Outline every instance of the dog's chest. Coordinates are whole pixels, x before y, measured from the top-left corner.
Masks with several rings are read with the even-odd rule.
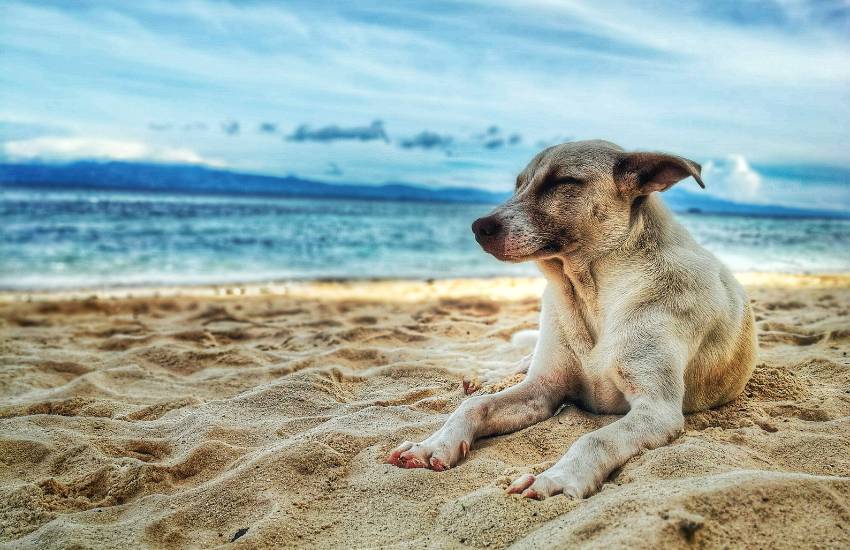
[[[558,327],[561,341],[580,359],[590,353],[597,342],[601,327],[601,316],[598,299],[595,288],[573,284],[569,280],[565,280],[561,287],[556,292],[552,293],[552,303],[557,313]]]
[[[562,300],[558,300],[557,309],[559,340],[562,347],[558,352],[564,360],[562,364],[568,369],[568,379],[572,382],[569,397],[583,408],[597,413],[622,414],[628,410],[628,403],[610,375],[609,365],[601,350],[600,339],[604,329],[602,312],[597,307],[598,302],[580,301],[567,296]]]

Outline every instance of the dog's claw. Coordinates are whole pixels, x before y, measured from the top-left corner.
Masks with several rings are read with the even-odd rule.
[[[527,498],[538,500],[543,500],[542,496],[532,489],[526,489],[526,490],[522,492],[521,496]]]
[[[406,441],[391,451],[391,453],[387,456],[386,461],[387,463],[392,464],[399,467],[404,467],[404,461],[401,456],[412,447],[415,443],[408,441]]]
[[[475,380],[468,378],[464,378],[463,383],[464,393],[467,395],[471,395],[481,387]]]
[[[512,494],[521,493],[522,497],[531,499],[542,500],[556,495],[563,494],[566,498],[573,499],[581,499],[583,494],[587,494],[579,489],[579,485],[571,479],[564,479],[564,476],[557,473],[553,474],[547,471],[537,475],[526,474],[518,478],[507,488],[507,492]]]
[[[457,442],[448,442],[444,443],[424,442],[418,444],[406,441],[391,451],[384,461],[397,467],[410,469],[419,468],[425,468],[440,472],[450,469],[461,459],[467,456],[470,450],[470,443],[464,439]]]
[[[519,478],[514,481],[507,489],[507,494],[518,494],[522,493],[524,497],[525,496],[524,492],[533,484],[535,480],[535,476],[530,474],[525,474]]]
[[[438,458],[432,457],[430,461],[431,468],[435,471],[443,471],[447,469],[447,466],[440,460]]]
[[[411,468],[425,468],[427,465],[421,460],[408,451],[400,455],[400,460],[403,462],[402,467],[410,469]]]

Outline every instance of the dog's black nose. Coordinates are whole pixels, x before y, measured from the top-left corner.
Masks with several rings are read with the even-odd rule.
[[[487,216],[489,217],[478,218],[472,225],[472,230],[477,238],[487,238],[497,236],[503,227],[501,223],[495,216]]]

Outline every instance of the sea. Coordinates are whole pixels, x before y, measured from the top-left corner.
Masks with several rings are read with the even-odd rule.
[[[531,276],[539,274],[532,264],[506,264],[496,260],[479,249],[470,230],[471,221],[488,212],[493,205],[448,203],[194,195],[124,192],[2,189],[0,197],[0,290],[31,290],[196,284],[256,283],[312,279],[430,278]],[[698,241],[738,272],[832,273],[850,271],[850,219],[727,216],[681,212],[678,217]]]

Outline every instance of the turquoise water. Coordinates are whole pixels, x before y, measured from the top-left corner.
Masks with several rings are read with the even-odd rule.
[[[314,278],[433,278],[483,276],[536,275],[532,264],[503,264],[481,251],[468,228],[474,219],[490,210],[488,205],[237,197],[189,196],[100,192],[4,190],[0,192],[0,289],[32,289],[131,285],[245,282]],[[688,214],[679,216],[695,237],[737,271],[829,272],[850,271],[850,220],[758,218]]]

